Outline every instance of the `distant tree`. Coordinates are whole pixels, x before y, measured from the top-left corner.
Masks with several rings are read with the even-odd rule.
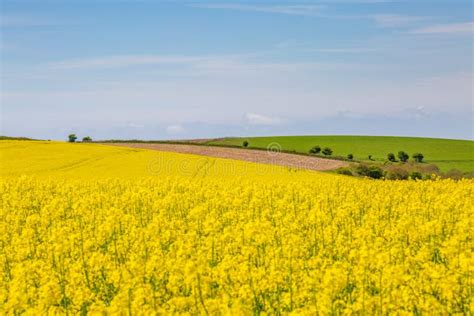
[[[388,161],[395,162],[396,160],[396,158],[394,154],[393,153],[389,153],[387,156]]]
[[[322,152],[325,156],[329,156],[332,155],[333,152],[331,148],[327,147],[325,147],[322,151]]]
[[[409,178],[409,172],[404,169],[398,166],[397,166],[393,168],[392,168],[386,172],[385,177],[386,179],[391,180],[405,180]]]
[[[314,154],[319,154],[321,151],[321,147],[319,146],[315,146],[311,148],[309,152],[309,153]]]
[[[368,159],[370,160],[374,160],[372,158],[372,155],[368,155]]]
[[[401,162],[407,162],[409,158],[409,156],[406,152],[402,151],[399,151],[398,153],[398,157]]]
[[[347,157],[348,160],[353,160],[354,157],[353,154],[348,154]]]
[[[248,147],[249,143],[248,141],[244,141],[242,145],[244,146],[242,147]]]
[[[68,141],[71,142],[75,142],[77,140],[77,136],[75,134],[72,134],[68,135]]]
[[[424,157],[425,156],[421,153],[414,153],[412,156],[412,157],[416,162],[421,163],[423,161]]]
[[[358,164],[355,169],[356,174],[360,176],[368,176],[369,171],[369,167],[365,164]]]
[[[82,142],[92,142],[92,138],[89,136],[85,136],[87,137],[83,137]]]
[[[383,177],[384,173],[383,171],[380,167],[376,166],[370,166],[368,169],[368,173],[367,175],[371,178],[375,179],[379,179]]]
[[[353,176],[353,175],[352,171],[348,168],[339,168],[339,169],[335,171],[339,174],[345,175],[352,176]]]

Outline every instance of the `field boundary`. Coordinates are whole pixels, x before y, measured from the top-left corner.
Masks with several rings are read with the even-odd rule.
[[[218,138],[216,139],[207,139],[202,142],[186,140],[181,141],[179,140],[164,140],[162,141],[158,140],[154,140],[148,141],[131,139],[133,140],[103,140],[93,141],[93,143],[104,144],[159,144],[182,145],[196,146],[207,147],[230,148],[245,150],[249,150],[262,151],[266,152],[269,151],[269,148],[254,147],[244,147],[236,145],[220,144],[209,143],[224,138]],[[343,161],[348,162],[361,162],[355,159],[351,160],[345,157],[341,156],[327,156],[319,154],[313,154],[298,152],[295,150],[285,150],[280,147],[278,151],[282,153],[301,156],[308,157],[313,157],[322,159]]]
[[[246,149],[238,147],[197,145],[177,142],[135,142],[131,143],[123,142],[94,142],[103,145],[145,149],[166,152],[171,152],[211,157],[215,158],[235,160],[286,167],[294,169],[300,169],[318,171],[329,171],[348,166],[349,162],[333,159],[324,159],[310,155],[301,155],[279,151],[278,148],[270,148],[266,150],[262,150]]]

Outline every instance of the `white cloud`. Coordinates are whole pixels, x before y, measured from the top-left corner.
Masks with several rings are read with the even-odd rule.
[[[326,62],[321,63],[315,62],[267,62],[253,61],[245,56],[234,55],[212,56],[191,56],[169,55],[123,55],[119,56],[104,56],[102,57],[66,60],[47,63],[46,67],[52,70],[80,70],[103,69],[110,69],[143,66],[145,65],[154,66],[164,65],[180,67],[188,69],[186,76],[193,76],[207,74],[253,74],[271,72],[295,72],[345,70],[352,70],[371,67],[367,65],[332,62],[334,63]],[[351,52],[345,49],[334,49],[324,50],[320,52],[333,53]]]
[[[394,14],[378,14],[373,16],[372,15],[373,20],[381,27],[401,27],[413,25],[415,23],[421,22],[432,18],[431,17],[421,16],[398,15]]]
[[[419,34],[465,34],[474,33],[474,22],[464,22],[466,23],[461,23],[443,24],[430,26],[417,29],[413,30],[412,33]]]
[[[253,113],[246,113],[245,115],[245,119],[248,124],[253,125],[276,125],[282,123],[282,121],[280,118],[276,117],[267,116],[259,114]]]
[[[150,55],[123,55],[121,56],[107,56],[94,58],[78,59],[55,62],[49,64],[50,67],[56,69],[85,69],[108,68],[117,68],[133,66],[148,65],[154,65],[163,64],[167,65],[172,64],[186,64],[193,63],[206,59],[202,57],[176,56]]]
[[[192,5],[195,7],[209,9],[221,9],[228,10],[249,11],[271,13],[283,14],[292,15],[305,15],[309,16],[318,15],[325,6],[319,5],[256,5],[233,3],[235,4],[198,4]]]
[[[144,125],[135,123],[130,121],[128,122],[127,122],[126,126],[132,128],[144,128]]]
[[[185,128],[181,125],[177,124],[173,125],[171,125],[166,128],[166,132],[169,134],[175,135],[177,134],[181,134],[185,132]]]

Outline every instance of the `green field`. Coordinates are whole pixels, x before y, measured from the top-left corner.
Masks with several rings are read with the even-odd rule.
[[[427,138],[405,137],[371,136],[276,136],[270,137],[228,138],[208,142],[211,144],[228,145],[235,145],[240,146],[244,140],[249,141],[249,148],[265,148],[272,143],[278,143],[283,150],[307,153],[311,147],[318,145],[322,147],[330,147],[333,151],[333,155],[346,157],[350,153],[354,154],[354,159],[363,161],[368,160],[368,155],[372,155],[372,159],[379,161],[384,161],[388,153],[392,152],[396,155],[401,149],[411,155],[416,152],[422,152],[426,162],[435,164],[443,171],[447,171],[451,169],[456,169],[467,172],[474,171],[474,141]]]

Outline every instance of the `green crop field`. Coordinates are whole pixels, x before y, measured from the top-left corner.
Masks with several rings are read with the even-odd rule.
[[[386,160],[387,154],[392,152],[396,155],[401,149],[411,155],[416,152],[422,152],[426,162],[435,164],[443,171],[447,171],[451,169],[457,169],[463,171],[474,171],[474,141],[464,140],[439,139],[429,138],[403,137],[373,136],[278,136],[271,137],[228,138],[211,141],[209,144],[220,145],[235,145],[240,146],[245,139],[249,142],[249,148],[266,148],[272,143],[276,143],[280,145],[283,150],[307,153],[311,147],[318,145],[322,147],[330,147],[333,151],[333,155],[342,156],[352,153],[357,160],[368,160],[368,155],[372,155],[372,159],[378,161],[382,161]]]

